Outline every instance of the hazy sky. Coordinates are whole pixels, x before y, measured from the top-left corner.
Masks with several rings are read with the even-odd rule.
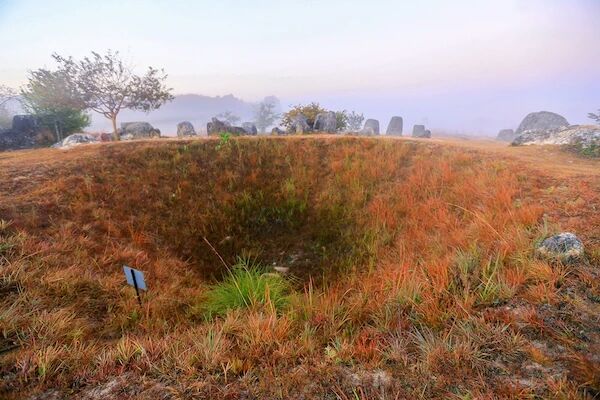
[[[255,0],[185,1],[121,1],[0,0],[0,83],[17,87],[24,83],[27,70],[44,66],[52,67],[51,52],[80,57],[91,51],[118,50],[133,65],[141,68],[150,65],[164,68],[169,74],[169,83],[176,93],[196,93],[208,95],[233,94],[246,100],[257,100],[267,95],[276,94],[286,104],[315,100],[328,107],[354,109],[381,119],[384,128],[389,117],[396,114],[405,117],[405,125],[425,121],[434,128],[445,128],[457,131],[494,131],[502,127],[515,127],[526,112],[544,109],[561,113],[572,123],[585,123],[587,113],[600,107],[600,0],[394,1],[373,0],[367,1],[338,0],[316,1]]]

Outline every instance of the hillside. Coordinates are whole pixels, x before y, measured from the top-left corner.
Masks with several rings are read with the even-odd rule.
[[[0,153],[0,244],[0,398],[166,399],[187,398],[273,399],[518,398],[595,398],[600,392],[600,163],[545,148],[513,148],[477,141],[309,136],[304,137],[173,140],[87,145],[65,151],[49,149]],[[586,259],[566,266],[537,258],[534,246],[548,235],[562,231],[576,232],[586,246]],[[139,307],[134,290],[125,284],[123,264],[143,270],[149,287]]]

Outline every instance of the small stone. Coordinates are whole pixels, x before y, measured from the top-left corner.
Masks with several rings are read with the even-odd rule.
[[[575,234],[568,232],[565,232],[546,238],[537,249],[537,253],[541,256],[547,259],[564,263],[572,263],[581,260],[584,256],[584,248],[583,244]]]

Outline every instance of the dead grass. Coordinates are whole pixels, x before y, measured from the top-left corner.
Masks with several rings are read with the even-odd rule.
[[[558,180],[509,156],[459,146],[401,140],[313,137],[277,139],[235,139],[217,149],[215,140],[132,143],[84,147],[67,152],[43,151],[16,153],[0,159],[0,177],[10,184],[0,187],[0,227],[0,397],[15,398],[58,390],[59,397],[91,396],[102,388],[108,397],[145,398],[335,398],[592,398],[598,395],[600,340],[599,325],[600,183],[595,173]],[[290,267],[286,307],[235,307],[215,318],[203,318],[202,302],[227,271],[207,242],[231,265],[241,255],[264,264]],[[534,257],[534,242],[558,228],[575,232],[584,238],[590,261],[576,266],[551,265]],[[145,271],[150,289],[140,310],[132,289],[125,286],[120,265],[125,263]],[[269,288],[260,293],[269,301]]]

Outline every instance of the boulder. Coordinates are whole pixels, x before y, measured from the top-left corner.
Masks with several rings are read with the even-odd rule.
[[[242,127],[247,134],[252,135],[256,135],[259,133],[255,124],[251,122],[244,122],[243,124],[242,122]]]
[[[238,136],[241,135],[245,135],[246,131],[242,127],[238,127],[232,126],[226,122],[218,120],[217,118],[212,118],[211,121],[207,123],[207,135],[219,135],[223,133],[227,133]]]
[[[217,135],[221,133],[225,133],[230,127],[230,126],[227,122],[221,121],[218,119],[213,117],[210,122],[207,123],[207,134],[210,135]]]
[[[56,143],[51,147],[56,148],[62,148],[64,149],[73,147],[79,145],[83,144],[96,143],[100,142],[99,136],[89,134],[81,133],[77,133],[68,136],[61,141]]]
[[[272,129],[271,134],[272,135],[286,135],[287,133],[287,132],[277,127],[276,127]]]
[[[37,137],[39,129],[38,126],[38,121],[34,116],[28,115],[15,115],[12,120],[12,127],[9,129],[0,129],[0,151],[5,150],[12,150],[33,148],[41,144]]]
[[[600,126],[595,125],[591,126],[573,126],[563,131],[559,132],[558,136],[563,135],[569,137],[569,145],[573,146],[580,153],[587,156],[600,157]]]
[[[328,112],[320,113],[316,116],[313,129],[316,131],[331,133],[335,133],[337,128],[337,121],[335,112],[330,111]]]
[[[119,133],[121,140],[146,139],[151,138],[155,138],[160,137],[160,130],[153,127],[150,123],[146,122],[125,122],[121,124],[121,128],[119,129]]]
[[[543,145],[569,145],[576,146],[584,151],[589,148],[594,148],[600,146],[600,126],[592,125],[574,125],[567,128],[560,130],[532,131],[528,131],[518,136],[512,141],[512,145],[532,145],[536,144]]]
[[[292,118],[291,124],[287,132],[289,134],[302,134],[307,133],[311,130],[306,118],[303,114],[298,114]]]
[[[418,125],[418,124],[413,126],[412,137],[421,138],[430,138],[431,134],[430,130],[426,130],[424,125]]]
[[[379,121],[375,119],[367,119],[365,123],[363,128],[360,133],[364,135],[379,135]]]
[[[25,149],[36,147],[36,141],[34,136],[10,129],[0,129],[0,151],[10,150]]]
[[[180,137],[191,136],[195,136],[197,135],[195,130],[194,127],[191,122],[187,121],[184,121],[177,124],[177,136]]]
[[[103,132],[98,132],[96,133],[88,133],[91,135],[95,137],[98,141],[103,142],[109,142],[113,140],[113,136],[111,133]]]
[[[386,135],[391,135],[402,136],[403,128],[403,121],[402,117],[398,116],[393,116],[390,121],[387,128],[386,133]]]
[[[496,138],[496,140],[502,141],[511,142],[515,139],[515,133],[513,129],[503,129],[501,130],[500,130]]]
[[[373,128],[371,127],[363,127],[360,132],[357,132],[361,135],[369,136],[376,135],[376,134]]]
[[[515,133],[517,136],[531,132],[535,133],[559,131],[564,129],[569,126],[568,121],[560,115],[552,112],[544,111],[540,111],[538,112],[532,112],[525,117],[520,124]]]
[[[35,116],[31,115],[15,115],[12,120],[12,130],[18,132],[31,135],[35,134],[38,128],[38,121]]]
[[[575,234],[568,232],[564,232],[547,238],[537,247],[537,253],[544,258],[563,263],[572,263],[582,259],[584,256],[584,248],[583,244]]]

